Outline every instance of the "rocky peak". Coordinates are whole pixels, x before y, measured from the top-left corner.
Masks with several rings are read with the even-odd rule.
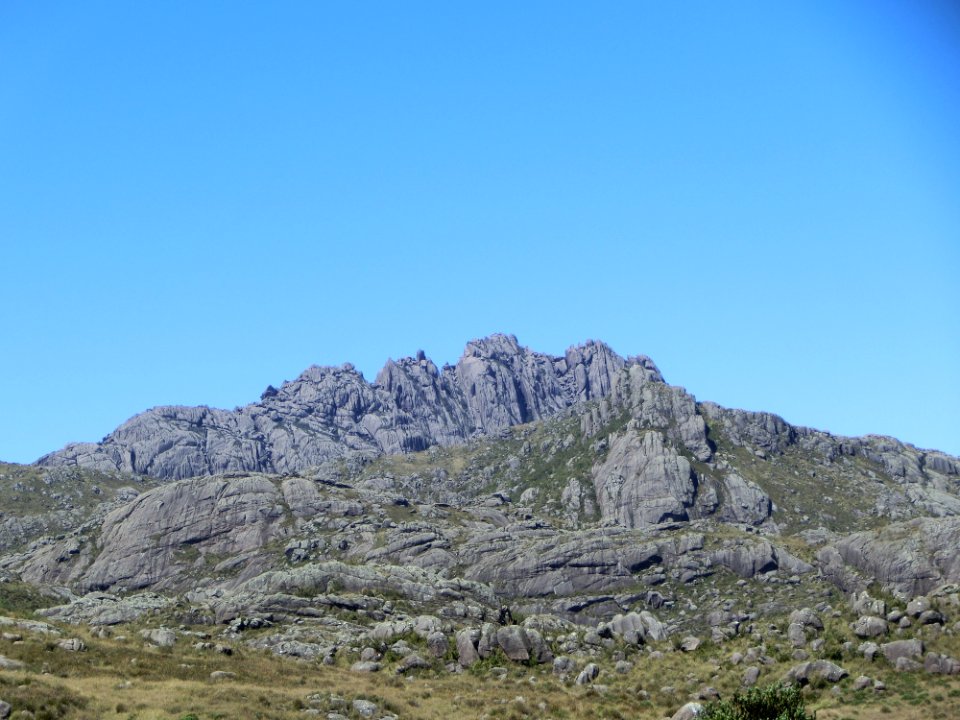
[[[486,358],[500,360],[530,353],[529,349],[520,346],[517,339],[514,335],[496,333],[484,338],[471,340],[466,344],[462,358],[471,357]]]
[[[522,347],[513,335],[497,334],[469,342],[457,364],[440,370],[422,351],[397,361],[389,360],[371,384],[349,362],[339,367],[310,366],[295,380],[267,388],[259,401],[234,411],[181,407],[154,408],[130,419],[99,443],[72,444],[39,460],[40,465],[76,465],[104,470],[114,469],[172,479],[235,471],[294,472],[355,451],[397,453],[422,450],[430,446],[462,443],[474,435],[495,434],[511,426],[547,418],[576,403],[601,398],[613,390],[616,376],[628,363],[603,343],[593,341],[571,348],[559,358]],[[660,378],[652,363],[643,362],[643,377]]]

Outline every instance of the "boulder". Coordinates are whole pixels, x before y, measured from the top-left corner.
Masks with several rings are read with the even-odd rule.
[[[480,659],[476,644],[480,638],[480,631],[476,629],[464,629],[457,633],[456,638],[456,644],[458,655],[458,662],[463,667],[468,667]]]
[[[375,662],[381,660],[381,654],[374,648],[370,647],[366,647],[361,650],[360,659],[363,662]]]
[[[798,623],[790,623],[787,632],[787,637],[795,648],[802,648],[806,643],[806,635],[804,631],[804,626]]]
[[[434,632],[429,634],[426,640],[427,647],[431,655],[436,658],[440,658],[444,656],[449,648],[449,643],[445,634],[441,632]]]
[[[176,635],[174,631],[166,628],[160,628],[158,629],[147,629],[140,632],[141,636],[146,640],[152,644],[159,647],[168,647],[173,646],[176,642]]]
[[[397,673],[404,673],[418,669],[427,669],[431,667],[430,663],[418,655],[414,653],[407,656],[398,664]]]
[[[593,683],[598,676],[600,671],[598,665],[594,663],[588,663],[578,675],[575,681],[576,685],[585,685]]]
[[[921,625],[931,625],[936,624],[943,625],[946,621],[945,616],[937,610],[929,609],[922,612],[917,618],[917,622]]]
[[[350,669],[354,672],[363,673],[371,673],[378,672],[381,668],[380,663],[375,661],[357,661],[352,664]]]
[[[849,675],[847,670],[827,660],[815,660],[802,663],[791,668],[788,672],[785,679],[791,682],[795,682],[801,685],[805,685],[819,681],[824,682],[835,683]]]
[[[413,621],[412,628],[413,632],[417,634],[420,638],[426,639],[430,634],[442,631],[442,624],[439,618],[431,615],[420,615]]]
[[[914,672],[920,670],[923,666],[921,663],[911,658],[905,657],[898,657],[894,664],[894,668],[899,672]]]
[[[873,616],[862,616],[853,624],[853,630],[854,634],[861,638],[872,638],[886,635],[888,631],[887,623],[885,619]]]
[[[919,660],[923,656],[924,648],[922,641],[915,638],[914,639],[900,640],[882,644],[880,647],[882,653],[889,663],[896,665],[897,661],[901,659]]]
[[[822,630],[824,627],[822,620],[812,609],[806,607],[792,611],[789,617],[789,622],[798,624],[806,628],[811,628],[815,630]]]
[[[936,674],[946,674],[951,675],[960,674],[960,661],[949,656],[930,652],[924,657],[924,668],[927,673]]]
[[[26,666],[22,662],[0,655],[0,669],[7,670],[22,670]]]
[[[925,612],[931,609],[931,605],[930,601],[927,597],[922,596],[916,597],[909,601],[906,607],[906,615],[917,618]]]
[[[81,652],[87,649],[85,644],[80,638],[72,638],[68,639],[59,640],[57,644],[60,649],[70,652]]]
[[[534,629],[527,629],[526,633],[528,644],[528,650],[531,660],[538,664],[549,662],[553,661],[553,654],[548,644],[543,637],[540,632]]]
[[[887,611],[885,602],[871,597],[865,590],[858,594],[854,594],[851,601],[851,606],[854,612],[861,615],[874,616],[884,616]]]
[[[517,661],[526,661],[530,659],[530,645],[526,633],[522,627],[514,625],[503,627],[496,631],[496,642],[510,660]]]
[[[374,702],[363,699],[355,699],[352,704],[353,711],[362,718],[372,718],[378,713],[378,707]]]
[[[704,712],[704,706],[698,702],[689,702],[680,708],[671,716],[671,720],[694,720]]]

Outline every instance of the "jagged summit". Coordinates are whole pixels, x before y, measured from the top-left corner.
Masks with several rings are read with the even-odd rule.
[[[337,367],[310,366],[294,380],[266,388],[259,401],[233,411],[202,407],[165,406],[153,408],[128,420],[99,443],[74,443],[37,461],[41,465],[75,465],[101,470],[118,470],[168,479],[175,479],[232,471],[294,472],[355,451],[392,454],[422,450],[430,446],[462,443],[473,436],[495,434],[508,427],[550,417],[576,403],[605,397],[612,389],[617,375],[627,364],[641,364],[652,379],[663,380],[652,361],[644,357],[624,359],[603,342],[591,341],[569,348],[563,356],[551,356],[521,346],[514,335],[496,334],[469,342],[457,364],[440,369],[421,351],[414,357],[388,361],[371,384],[349,362]]]

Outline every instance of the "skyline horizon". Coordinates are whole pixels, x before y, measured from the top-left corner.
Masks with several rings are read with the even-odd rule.
[[[159,5],[102,0],[81,4],[6,3],[0,6],[0,239],[0,317],[5,343],[0,356],[0,459],[28,462],[69,442],[97,440],[140,411],[159,404],[235,407],[312,364],[352,363],[370,374],[386,360],[424,348],[440,363],[455,361],[467,339],[509,331],[529,347],[556,354],[584,338],[599,338],[623,355],[643,353],[700,399],[779,414],[792,423],[852,436],[877,433],[960,456],[953,409],[960,406],[960,39],[960,7],[947,3],[708,3],[662,6],[614,0],[600,9],[566,1],[460,6],[431,0],[410,8],[376,0],[360,5],[170,2]]]
[[[924,452],[940,452],[960,458],[960,454],[944,448],[924,445],[888,433],[869,431],[858,433],[843,433],[821,425],[794,421],[774,408],[748,407],[720,402],[712,398],[701,397],[682,382],[673,382],[654,356],[644,353],[622,352],[601,338],[591,337],[569,344],[561,351],[546,351],[524,343],[523,339],[512,332],[495,331],[484,335],[471,338],[463,342],[463,351],[456,358],[439,361],[426,350],[420,348],[408,354],[388,357],[375,369],[361,367],[350,360],[320,364],[314,363],[305,367],[295,376],[276,382],[269,382],[263,386],[263,393],[272,387],[276,389],[287,383],[293,382],[313,368],[338,370],[350,366],[369,386],[377,386],[376,377],[391,361],[415,360],[421,351],[441,372],[446,368],[453,368],[465,356],[469,344],[501,336],[516,339],[519,348],[539,354],[561,359],[567,351],[595,343],[602,344],[626,361],[637,358],[646,358],[652,361],[663,376],[666,383],[686,389],[698,403],[709,402],[728,408],[775,415],[794,427],[828,433],[833,436],[855,438],[872,436],[890,438]],[[262,393],[246,402],[229,407],[200,402],[188,405],[161,402],[145,407],[119,422],[100,438],[87,440],[82,439],[70,440],[60,446],[51,449],[27,462],[13,461],[0,457],[0,462],[12,462],[26,465],[33,464],[69,445],[101,442],[116,429],[145,412],[164,407],[204,407],[235,412],[247,407],[257,405],[262,399]]]

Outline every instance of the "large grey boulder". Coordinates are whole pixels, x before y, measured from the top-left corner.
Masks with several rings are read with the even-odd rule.
[[[436,658],[441,658],[446,654],[449,648],[449,642],[447,637],[443,632],[437,631],[429,634],[426,639],[426,645],[431,655]]]
[[[606,624],[613,636],[623,640],[631,644],[641,644],[645,641],[647,634],[647,627],[641,615],[635,612],[630,612],[625,615],[619,614],[615,615],[610,622]]]
[[[599,675],[600,671],[598,665],[594,663],[588,663],[578,675],[575,681],[575,684],[580,685],[587,685],[593,683]]]
[[[530,659],[529,646],[529,642],[527,638],[526,633],[522,627],[514,625],[500,628],[496,633],[496,642],[510,660],[517,661],[526,661]]]
[[[428,669],[432,666],[429,662],[416,653],[411,653],[404,658],[399,664],[396,670],[398,674],[401,674],[420,669]]]
[[[374,661],[365,661],[361,660],[353,663],[351,666],[351,671],[359,673],[372,673],[379,672],[381,668],[381,663]]]
[[[929,598],[923,596],[919,596],[912,599],[907,603],[906,610],[906,614],[915,618],[919,618],[922,614],[931,610],[931,604]]]
[[[827,660],[817,660],[804,662],[791,668],[786,675],[786,680],[804,685],[820,681],[835,683],[850,675],[847,670]]]
[[[86,644],[79,638],[69,638],[58,641],[57,646],[61,649],[70,652],[82,652],[87,649]]]
[[[799,623],[790,623],[787,630],[787,636],[791,643],[796,648],[803,648],[806,644],[807,640],[803,625]]]
[[[851,600],[851,606],[854,611],[861,615],[875,616],[882,617],[886,615],[887,611],[886,603],[882,600],[871,597],[866,591],[854,594]]]
[[[552,669],[553,674],[560,676],[566,676],[573,672],[576,668],[576,663],[571,657],[565,656],[559,656],[554,659]]]
[[[791,612],[789,619],[789,623],[796,623],[806,628],[810,628],[814,630],[822,630],[824,627],[823,622],[819,615],[810,608],[804,607]]]
[[[160,647],[170,647],[174,645],[177,639],[174,631],[167,628],[157,628],[155,629],[145,629],[140,633],[143,638],[153,645]]]
[[[853,628],[854,634],[861,638],[872,638],[887,634],[888,628],[886,620],[882,618],[869,616],[861,616],[854,624]]]
[[[458,655],[458,662],[463,667],[469,667],[481,658],[477,650],[477,644],[480,639],[480,631],[476,629],[464,629],[457,633],[456,638],[456,644]]]
[[[899,640],[885,643],[880,646],[881,651],[887,661],[894,665],[901,659],[918,660],[922,658],[924,650],[924,646],[921,640],[914,638],[915,639]]]
[[[925,655],[924,662],[924,668],[927,673],[934,674],[947,674],[951,675],[960,674],[960,661],[949,656],[930,652]]]
[[[375,716],[379,709],[375,702],[363,699],[355,699],[352,704],[353,709],[361,718],[371,718]]]

